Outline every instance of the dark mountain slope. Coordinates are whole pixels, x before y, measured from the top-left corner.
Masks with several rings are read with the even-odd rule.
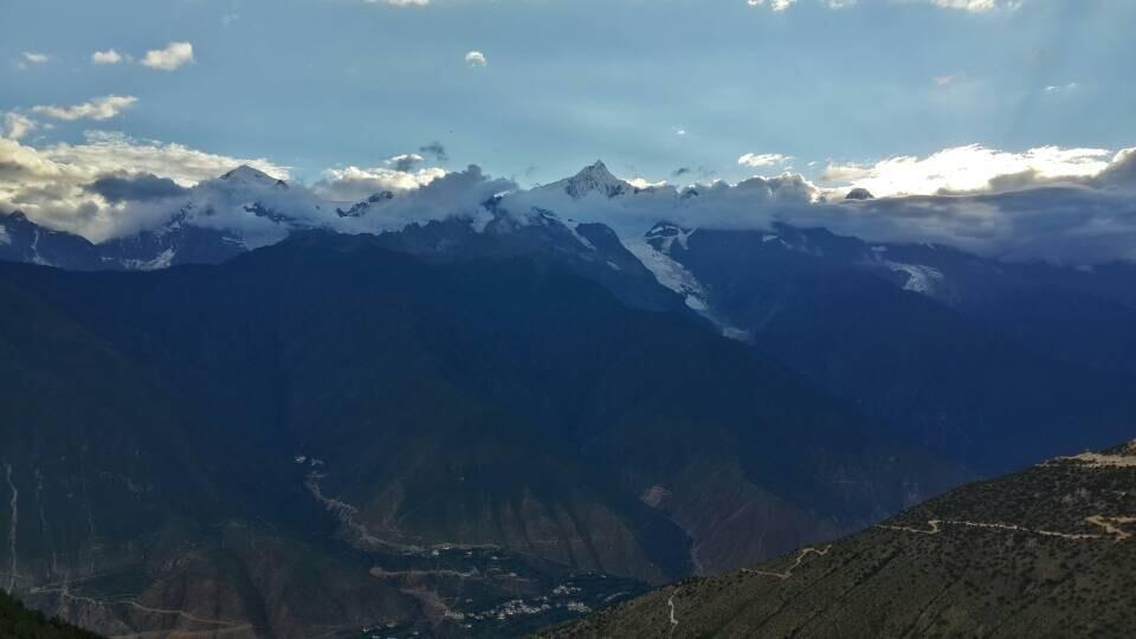
[[[36,606],[65,610],[58,572],[99,592],[130,592],[152,609],[192,610],[197,617],[246,625],[267,637],[301,633],[343,606],[345,626],[371,619],[420,630],[427,619],[436,627],[519,587],[536,594],[568,571],[598,571],[656,582],[702,570],[719,571],[862,526],[958,479],[945,466],[870,435],[869,425],[844,406],[683,315],[630,310],[600,286],[553,265],[523,258],[432,263],[384,249],[375,238],[307,234],[218,266],[177,268],[153,273],[69,273],[17,264],[0,267],[0,283],[122,361],[136,381],[101,376],[106,364],[69,368],[90,394],[139,392],[171,415],[169,432],[134,454],[145,461],[173,456],[133,481],[168,486],[161,502],[171,514],[138,518],[160,530],[113,538],[142,549],[136,562],[104,578],[77,561],[49,571],[50,552],[18,544],[15,552],[20,588],[41,593]],[[121,632],[176,622],[116,608],[113,617],[84,605],[69,607],[96,627]],[[14,481],[25,514],[45,453],[23,454]],[[469,598],[471,561],[480,574],[509,556],[513,571]],[[159,418],[126,414],[106,432],[152,432]],[[411,581],[393,567],[417,570],[445,561],[451,577]],[[5,432],[4,450],[27,449],[37,430],[16,426]],[[33,520],[3,512],[0,526],[16,526],[18,540],[33,538]],[[36,344],[42,321],[27,321],[10,328],[20,344]],[[37,356],[30,347],[4,362],[12,380]],[[282,592],[272,585],[300,566],[311,566],[297,589]],[[116,446],[98,456],[98,471],[122,464]],[[110,495],[88,507],[96,519],[115,508]],[[59,442],[85,441],[60,420]],[[246,530],[255,543],[235,543],[228,530]],[[498,560],[476,554],[486,544],[500,549]],[[469,556],[445,558],[455,548],[469,548]],[[111,541],[95,528],[98,548]],[[163,586],[188,579],[192,589]],[[28,391],[28,400],[38,407],[42,395]],[[129,578],[124,591],[113,580]]]
[[[1136,443],[1101,454],[1058,459],[1002,479],[967,486],[930,501],[872,529],[835,544],[805,548],[776,561],[722,577],[687,581],[549,633],[557,637],[840,637],[851,636],[898,637],[982,636],[987,637],[1127,637],[1136,621],[1136,453]]]
[[[891,428],[896,437],[919,442],[984,472],[1005,472],[1065,450],[1099,446],[1126,436],[1136,410],[1131,390],[1136,379],[1107,362],[1105,341],[1124,353],[1136,312],[1111,299],[1073,290],[1070,284],[1046,286],[1012,272],[1019,267],[1000,265],[942,247],[869,246],[859,240],[836,236],[821,229],[805,231],[781,226],[776,232],[695,230],[678,242],[669,240],[660,226],[653,242],[686,267],[707,290],[711,307],[735,326],[748,331],[757,350],[782,361]]]
[[[49,619],[37,611],[28,610],[18,601],[0,591],[0,636],[9,639],[98,639],[99,636],[55,619]]]

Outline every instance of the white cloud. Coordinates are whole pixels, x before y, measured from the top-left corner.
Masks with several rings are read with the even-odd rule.
[[[823,175],[825,182],[866,188],[877,196],[975,192],[1014,185],[1010,176],[1030,177],[1029,181],[1058,181],[1064,178],[1083,178],[1098,174],[1108,166],[1112,152],[1104,149],[1086,148],[1039,147],[1018,153],[995,150],[977,144],[945,149],[925,157],[907,156],[894,157],[871,164],[830,164]]]
[[[164,71],[174,71],[194,61],[194,53],[192,44],[188,42],[172,42],[163,49],[151,50],[147,52],[141,62],[145,66],[152,69]]]
[[[399,171],[407,171],[416,166],[423,163],[425,159],[423,156],[416,153],[408,153],[394,156],[384,161],[385,164],[394,168]]]
[[[947,9],[960,10],[975,13],[983,13],[1001,9],[1010,10],[1017,10],[1022,4],[1023,0],[931,0],[932,4],[938,7]]]
[[[643,177],[636,177],[626,180],[626,181],[634,187],[641,190],[655,188],[661,188],[667,186],[668,182],[666,180],[652,181]]]
[[[50,60],[50,56],[45,53],[25,51],[21,54],[24,61],[29,64],[44,64]]]
[[[468,52],[465,56],[465,62],[472,67],[483,67],[487,66],[487,59],[483,52],[475,50]]]
[[[786,10],[793,6],[798,0],[747,0],[747,4],[750,6],[764,6],[768,5],[771,10],[775,12],[781,12]]]
[[[383,191],[399,192],[412,190],[422,187],[445,175],[447,171],[434,167],[427,167],[413,171],[384,167],[367,168],[352,166],[325,170],[322,179],[312,187],[318,194],[331,200],[342,202],[353,202],[362,200],[373,194]]]
[[[94,99],[77,105],[64,107],[56,106],[37,106],[32,108],[33,112],[46,117],[67,121],[73,121],[87,119],[102,121],[116,117],[137,103],[138,99],[132,96],[119,96],[111,95]]]
[[[101,176],[120,174],[128,175],[146,173],[170,178],[185,188],[218,176],[242,164],[247,164],[272,175],[287,179],[288,170],[263,159],[243,159],[207,153],[180,145],[133,139],[118,133],[88,132],[83,144],[60,144],[39,148],[22,144],[15,140],[0,138],[0,212],[22,210],[32,219],[49,227],[76,233],[96,241],[125,233],[171,213],[177,208],[128,208],[125,204],[113,205],[85,188]]]
[[[38,128],[38,123],[19,113],[13,112],[4,113],[3,125],[3,137],[13,140],[19,140]]]
[[[1077,90],[1080,85],[1076,82],[1070,82],[1062,85],[1049,85],[1044,88],[1044,92],[1051,95],[1064,94]]]
[[[368,4],[384,4],[389,6],[402,7],[414,7],[427,6],[431,0],[363,0]]]
[[[773,153],[762,154],[746,153],[738,158],[737,164],[751,168],[764,168],[782,164],[792,160],[791,156]]]
[[[124,60],[123,56],[113,49],[110,49],[106,51],[96,51],[92,54],[91,59],[92,63],[98,65],[111,65],[118,64]]]

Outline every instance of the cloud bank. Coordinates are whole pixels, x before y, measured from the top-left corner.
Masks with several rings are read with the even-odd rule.
[[[636,238],[662,219],[691,228],[768,229],[779,223],[805,227],[818,226],[873,242],[936,242],[991,257],[1015,260],[1042,260],[1088,265],[1118,259],[1136,260],[1136,150],[1067,149],[1044,147],[1017,154],[974,146],[946,150],[926,157],[892,158],[868,165],[829,166],[826,184],[817,184],[795,174],[750,178],[732,186],[722,181],[680,189],[668,186],[610,198],[595,192],[576,200],[563,191],[536,190],[511,193],[501,204],[519,214],[539,206],[575,220],[605,222],[626,238]],[[849,190],[877,187],[887,196],[874,199],[844,199]]]
[[[182,187],[188,187],[217,176],[241,164],[247,164],[276,175],[287,177],[288,170],[263,159],[235,158],[202,152],[180,145],[133,139],[120,134],[88,131],[82,144],[57,144],[44,147],[27,146],[12,138],[0,139],[0,212],[23,211],[32,219],[51,228],[76,233],[96,241],[132,232],[173,213],[169,210],[157,211],[132,206],[109,190],[110,199],[106,198],[98,182],[108,176],[147,174],[164,178]]]
[[[626,189],[609,189],[608,178],[590,168],[595,188],[566,190],[564,181],[523,191],[509,180],[490,177],[475,165],[452,173],[429,163],[445,155],[441,145],[426,145],[421,153],[400,154],[372,167],[349,166],[329,169],[310,187],[296,183],[281,185],[276,178],[288,179],[288,169],[264,159],[237,158],[110,133],[91,132],[81,144],[25,145],[10,135],[0,141],[0,213],[21,210],[37,222],[99,241],[159,225],[190,203],[201,214],[194,223],[240,230],[253,245],[278,239],[287,229],[276,220],[249,211],[254,203],[269,207],[295,225],[328,227],[347,232],[375,232],[454,215],[480,220],[489,214],[482,205],[493,197],[499,209],[525,220],[535,208],[551,210],[567,220],[604,222],[632,242],[658,221],[671,221],[689,227],[766,230],[776,223],[823,227],[870,241],[939,243],[993,257],[1085,264],[1136,257],[1136,150],[1042,147],[1016,153],[974,145],[947,149],[923,157],[906,156],[859,164],[830,164],[817,183],[797,174],[756,176],[731,184],[721,181],[680,188],[639,178],[625,181]],[[854,187],[873,192],[877,199],[845,199]],[[217,177],[244,163],[269,175],[248,169],[224,180]],[[768,166],[773,160],[754,160],[757,166]]]
[[[1098,148],[1061,148],[1052,146],[1040,147],[1017,153],[995,150],[976,144],[941,150],[926,157],[899,156],[879,161],[873,164],[830,163],[821,177],[822,182],[865,188],[877,196],[924,195],[945,195],[1007,190],[1033,185],[1078,181],[1103,172],[1114,159],[1112,151]]]

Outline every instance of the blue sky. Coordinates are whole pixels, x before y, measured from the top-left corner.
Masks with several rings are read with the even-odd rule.
[[[1116,0],[865,0],[834,10],[826,0],[800,0],[782,10],[741,0],[431,0],[425,5],[402,6],[361,0],[5,0],[0,6],[0,109],[54,125],[22,136],[29,147],[80,141],[85,130],[119,131],[134,138],[175,143],[225,156],[268,159],[304,181],[315,182],[328,167],[375,166],[436,140],[447,148],[451,170],[475,162],[489,172],[528,183],[551,181],[601,157],[618,174],[664,180],[686,166],[692,179],[714,176],[735,180],[760,168],[766,173],[789,169],[816,179],[829,163],[872,163],[894,155],[923,155],[969,143],[1017,152],[1044,145],[1120,149],[1136,141],[1136,84],[1131,79],[1136,52],[1136,3]],[[34,106],[73,106],[108,95],[135,97],[137,101],[104,120],[51,118]],[[193,61],[174,70],[157,70],[138,63],[147,53],[174,42],[192,43]],[[792,157],[759,167],[739,166],[738,158],[747,153]],[[92,53],[112,49],[124,58],[119,64],[92,64]],[[470,50],[484,53],[483,67],[465,61]]]

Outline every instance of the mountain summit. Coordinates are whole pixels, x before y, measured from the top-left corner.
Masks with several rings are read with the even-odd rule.
[[[544,188],[551,190],[561,190],[574,199],[580,199],[594,192],[598,192],[609,198],[633,192],[634,188],[631,184],[613,175],[602,161],[598,160],[593,164],[586,167],[573,176],[553,183]]]
[[[235,184],[263,186],[276,186],[287,188],[287,183],[283,180],[275,178],[260,170],[245,164],[244,164],[222,175],[219,179]]]

